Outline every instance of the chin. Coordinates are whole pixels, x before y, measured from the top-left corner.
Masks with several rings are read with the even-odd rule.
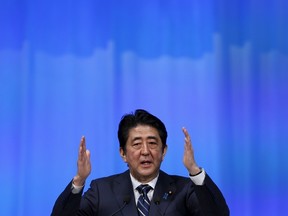
[[[150,177],[155,178],[157,176],[157,172],[155,170],[151,171],[153,170],[143,170],[140,172],[141,176],[148,178],[152,178]]]

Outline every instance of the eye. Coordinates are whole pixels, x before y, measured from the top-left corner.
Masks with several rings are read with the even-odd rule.
[[[150,148],[153,149],[157,147],[158,145],[158,143],[154,141],[151,141],[148,143]]]
[[[141,147],[141,143],[136,142],[138,143],[134,143],[133,142],[132,147],[136,149],[140,149]]]

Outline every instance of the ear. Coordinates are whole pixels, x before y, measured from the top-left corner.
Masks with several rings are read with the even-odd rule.
[[[127,162],[126,157],[126,156],[125,152],[123,148],[120,148],[119,151],[120,155],[124,162]]]
[[[162,158],[162,162],[163,161],[167,151],[168,147],[168,146],[167,144],[163,150]]]

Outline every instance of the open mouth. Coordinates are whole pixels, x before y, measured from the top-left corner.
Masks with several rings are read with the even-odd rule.
[[[143,161],[142,160],[141,165],[147,166],[153,163],[150,161]]]

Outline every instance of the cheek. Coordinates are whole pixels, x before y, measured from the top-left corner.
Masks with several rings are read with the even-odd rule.
[[[139,159],[140,155],[140,153],[136,152],[132,151],[134,152],[128,152],[130,153],[127,152],[126,156],[126,160],[132,162],[138,159]]]
[[[162,161],[164,158],[164,153],[163,155],[162,151],[156,151],[158,152],[153,152],[153,154],[152,154],[154,159],[159,159],[157,160]]]

